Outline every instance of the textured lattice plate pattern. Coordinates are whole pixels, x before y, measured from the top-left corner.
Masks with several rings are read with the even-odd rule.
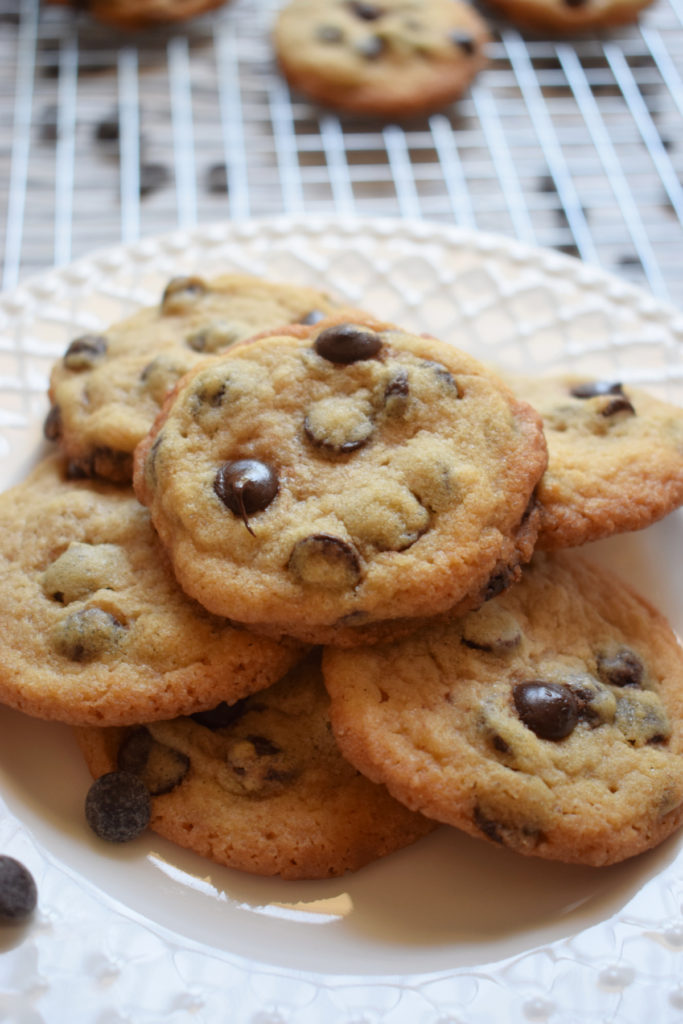
[[[216,1022],[245,1024],[489,1024],[493,1020],[555,1024],[671,1022],[683,1020],[683,844],[677,836],[650,854],[610,869],[590,870],[532,861],[444,829],[415,846],[342,880],[300,884],[258,879],[219,868],[148,835],[121,849],[98,843],[84,825],[82,809],[88,778],[68,729],[0,711],[0,849],[22,859],[36,875],[40,894],[39,912],[25,929],[0,929],[0,1019],[16,1022]],[[571,366],[646,384],[667,397],[683,403],[683,316],[647,295],[566,257],[467,231],[417,223],[290,220],[215,226],[109,251],[47,274],[0,298],[0,484],[8,487],[40,454],[47,370],[71,338],[156,301],[169,276],[237,270],[316,284],[381,315],[435,333],[505,367],[541,370]],[[630,578],[683,630],[683,585],[671,554],[682,549],[683,521],[677,513],[646,531],[591,547],[592,554]]]

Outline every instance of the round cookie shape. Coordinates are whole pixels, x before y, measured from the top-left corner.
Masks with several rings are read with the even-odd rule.
[[[74,338],[53,368],[50,381],[51,408],[45,423],[45,435],[59,444],[71,460],[71,472],[127,483],[132,477],[132,451],[149,430],[165,396],[183,374],[206,359],[262,331],[298,323],[305,325],[331,313],[338,305],[327,293],[303,286],[269,281],[248,275],[230,274],[207,281],[197,276],[179,276],[169,280],[158,306],[148,308],[98,334],[87,334]]]
[[[653,0],[518,0],[491,0],[492,8],[504,15],[513,24],[533,31],[550,32],[567,35],[600,29],[635,21],[641,11],[650,4]]]
[[[227,0],[48,0],[48,2],[61,5],[72,5],[87,12],[100,21],[120,29],[133,31],[170,24],[196,17],[224,4]]]
[[[274,29],[274,44],[280,67],[291,85],[324,104],[359,113],[403,117],[437,108],[459,98],[485,63],[489,37],[486,23],[471,6],[460,0],[380,0],[372,3],[358,3],[351,0],[292,0],[280,10]]]
[[[215,716],[199,715],[123,729],[78,729],[77,736],[93,776],[99,777],[114,772],[132,773],[143,781],[151,794],[151,828],[164,837],[228,867],[263,875],[278,875],[287,879],[311,879],[338,876],[407,845],[436,828],[436,824],[393,801],[384,787],[371,783],[342,758],[329,729],[328,702],[319,668],[319,653],[312,654],[271,687],[230,706],[219,707]]]
[[[523,854],[596,866],[613,863],[647,850],[669,836],[683,820],[683,651],[665,619],[620,579],[569,552],[537,553],[519,583],[481,608],[462,617],[434,623],[397,643],[350,651],[326,650],[323,663],[325,682],[331,697],[331,722],[341,750],[356,767],[412,809]]]
[[[506,377],[516,395],[532,404],[542,416],[549,456],[548,467],[536,490],[541,512],[541,526],[536,546],[547,550],[576,546],[622,532],[643,529],[683,504],[683,409],[656,398],[644,390],[612,380],[593,380],[571,374],[552,377]]]
[[[140,506],[131,490],[109,484],[67,479],[63,460],[52,457],[41,463],[25,481],[0,496],[0,572],[4,583],[0,595],[0,701],[35,716],[73,724],[118,725],[212,708],[219,698],[234,700],[271,684],[301,656],[301,645],[258,638],[208,613],[184,594],[174,579],[168,559],[150,523],[147,510]]]
[[[330,319],[310,328],[307,338],[283,334],[252,341],[186,376],[169,396],[152,432],[136,451],[135,486],[171,556],[177,577],[186,591],[212,611],[265,632],[293,635],[308,642],[359,643],[411,627],[415,618],[438,614],[466,600],[469,608],[511,582],[532,551],[536,528],[531,495],[547,459],[538,417],[474,359],[450,345],[369,319],[351,324]],[[260,480],[251,508],[225,481],[236,464],[247,464]],[[349,356],[342,360],[335,349],[347,343]]]

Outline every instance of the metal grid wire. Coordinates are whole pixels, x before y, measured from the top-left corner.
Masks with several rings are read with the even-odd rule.
[[[330,113],[291,93],[276,70],[268,32],[279,0],[234,0],[217,12],[171,30],[134,34],[118,33],[69,8],[39,4],[39,0],[0,0],[0,247],[3,287],[13,287],[21,278],[102,247],[198,223],[290,213],[416,217],[453,222],[560,249],[650,288],[658,297],[683,304],[683,202],[683,0],[656,0],[635,25],[565,41],[522,33],[488,14],[494,36],[489,65],[460,102],[432,115],[396,124]]]

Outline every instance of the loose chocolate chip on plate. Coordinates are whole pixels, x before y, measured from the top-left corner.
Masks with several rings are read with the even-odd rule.
[[[599,654],[596,660],[598,677],[605,683],[619,687],[629,687],[640,688],[643,682],[644,674],[643,664],[634,652],[627,648],[621,648],[612,654]]]
[[[375,333],[349,323],[337,325],[327,328],[320,332],[314,344],[314,348],[318,355],[333,363],[345,365],[364,360],[374,358],[381,349],[382,343],[380,336]]]
[[[149,824],[151,809],[149,793],[144,783],[134,773],[123,771],[115,771],[102,776],[93,783],[86,796],[85,809],[86,820],[93,831],[98,837],[112,842],[126,842],[140,835]]]
[[[266,509],[278,493],[279,481],[277,473],[272,466],[255,459],[243,459],[224,463],[217,472],[214,481],[214,491],[227,508],[242,519],[249,532],[253,533],[248,521],[248,515]]]
[[[89,369],[102,359],[107,350],[107,339],[103,335],[87,334],[74,339],[68,347],[63,358],[63,363],[68,369],[77,371]]]
[[[0,855],[0,920],[4,923],[19,923],[25,921],[33,912],[37,903],[37,888],[33,876],[23,864],[14,858],[6,855]]]
[[[579,719],[578,703],[574,694],[568,687],[561,684],[551,683],[540,680],[535,680],[515,685],[513,689],[513,698],[517,712],[523,723],[541,739],[558,740],[568,736],[574,729]]]
[[[360,561],[358,555],[352,545],[344,540],[327,534],[318,534],[306,537],[296,543],[292,551],[287,564],[289,569],[304,583],[332,589],[342,589],[354,587],[360,577]]]

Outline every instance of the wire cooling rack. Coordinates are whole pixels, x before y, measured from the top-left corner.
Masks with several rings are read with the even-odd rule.
[[[3,287],[12,288],[21,278],[111,244],[214,221],[288,213],[418,217],[492,231],[579,256],[680,305],[683,299],[683,0],[656,0],[637,24],[569,40],[521,33],[482,8],[494,32],[489,65],[462,100],[435,114],[395,124],[331,113],[290,92],[275,68],[269,32],[279,0],[234,0],[218,11],[169,30],[121,34],[99,24],[82,11],[25,0],[0,0],[0,251]]]

